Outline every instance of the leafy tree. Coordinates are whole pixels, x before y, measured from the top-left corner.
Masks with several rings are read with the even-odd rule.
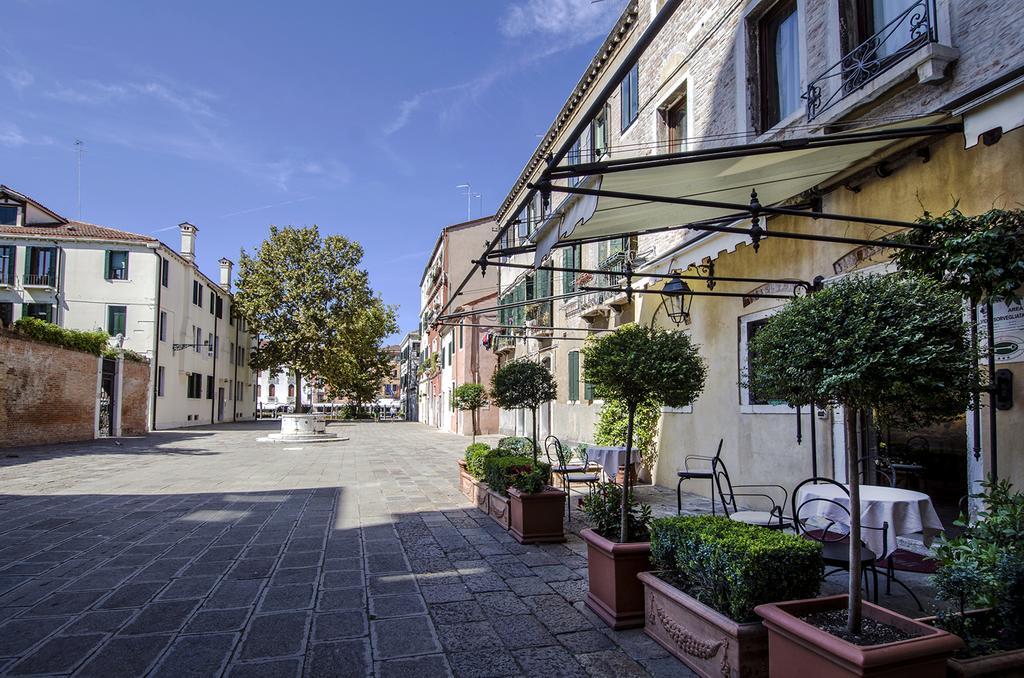
[[[384,338],[398,331],[395,309],[375,297],[368,306],[360,311],[356,319],[346,333],[344,342],[329,353],[323,369],[319,374],[332,398],[346,398],[355,405],[356,411],[360,411],[363,404],[374,400],[383,380],[389,376],[394,367],[392,356],[382,345]]]
[[[537,413],[540,405],[557,397],[556,383],[550,372],[540,364],[527,360],[519,360],[508,363],[495,371],[492,377],[491,395],[494,402],[500,407],[507,409],[527,408],[532,411],[533,442],[533,457],[536,462],[538,453],[537,436]]]
[[[657,459],[657,448],[656,441],[658,424],[661,416],[661,407],[656,401],[649,401],[641,404],[636,411],[634,424],[633,443],[639,454],[642,466],[649,471],[652,471]],[[628,411],[623,402],[617,399],[606,399],[600,411],[594,434],[595,443],[599,445],[612,446],[622,446],[626,444],[628,421]]]
[[[347,337],[365,309],[374,303],[375,298],[369,286],[366,271],[359,268],[364,252],[359,244],[339,235],[322,236],[316,226],[300,228],[271,226],[269,236],[251,256],[242,250],[234,307],[247,322],[259,341],[258,350],[254,352],[251,363],[255,370],[271,369],[286,366],[294,370],[296,386],[300,385],[302,375],[321,374],[327,371],[327,361],[346,349]],[[295,411],[302,412],[301,387],[295,389]]]
[[[868,411],[883,425],[922,427],[956,418],[968,409],[972,399],[971,360],[960,296],[941,287],[936,281],[914,276],[894,275],[886,276],[849,276],[808,297],[792,300],[763,326],[750,343],[751,370],[747,386],[768,398],[782,400],[793,406],[810,403],[841,405],[853,411]],[[859,633],[861,620],[860,569],[861,557],[858,450],[850,445],[847,462],[851,507],[848,631]]]
[[[475,436],[478,432],[477,421],[477,411],[488,403],[487,393],[483,385],[476,383],[467,383],[461,385],[456,388],[453,394],[453,404],[458,410],[471,412],[472,434],[472,442],[475,443]]]
[[[628,323],[610,333],[589,337],[583,349],[587,378],[595,387],[597,396],[619,401],[626,407],[627,415],[625,467],[630,469],[635,431],[635,416],[638,408],[648,403],[678,407],[689,405],[702,392],[706,377],[706,367],[696,348],[687,335]],[[620,542],[628,541],[629,528],[630,473],[624,473],[624,491],[621,498]]]

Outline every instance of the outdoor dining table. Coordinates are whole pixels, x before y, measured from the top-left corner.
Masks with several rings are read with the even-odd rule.
[[[625,446],[587,446],[587,456],[590,461],[596,461],[602,468],[605,474],[609,479],[614,480],[620,467],[624,466],[625,462],[625,454],[626,450]],[[631,465],[635,467],[639,461],[639,452],[634,449],[631,455]]]
[[[922,533],[925,546],[929,546],[936,535],[944,530],[930,497],[922,492],[886,486],[862,485],[860,489],[861,525],[879,528],[887,522],[888,528],[884,544],[882,531],[878,529],[862,530],[862,541],[882,559],[888,558],[897,548],[897,536]],[[796,499],[797,506],[802,506],[808,499],[823,499],[829,501],[812,501],[799,511],[802,518],[818,515],[844,525],[849,521],[849,514],[831,501],[849,509],[851,499],[841,488],[830,483],[816,485],[804,485]]]

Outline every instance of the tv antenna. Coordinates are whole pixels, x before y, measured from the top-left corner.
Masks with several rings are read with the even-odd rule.
[[[75,139],[74,143],[76,155],[77,175],[77,207],[78,219],[81,220],[82,216],[81,187],[81,179],[82,157],[84,150],[84,142],[80,139]]]

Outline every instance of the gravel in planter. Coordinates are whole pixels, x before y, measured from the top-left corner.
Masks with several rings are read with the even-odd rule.
[[[851,634],[847,632],[847,610],[833,610],[833,611],[819,612],[799,617],[800,619],[849,643],[860,646],[866,646],[892,643],[910,639],[918,636],[866,616],[862,618],[861,634]]]

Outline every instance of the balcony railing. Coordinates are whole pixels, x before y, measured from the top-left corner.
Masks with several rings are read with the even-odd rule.
[[[591,275],[587,280],[577,279],[577,286],[596,287],[605,288],[618,286],[624,282],[623,273],[626,269],[626,260],[632,260],[634,268],[640,263],[635,257],[635,253],[629,250],[623,250],[612,254],[600,263],[598,268],[603,273]],[[594,307],[604,303],[620,293],[616,291],[601,291],[597,292],[590,292],[577,297],[575,308],[566,309],[568,315],[576,315],[581,314]]]
[[[842,59],[809,83],[802,97],[806,100],[807,116],[809,122],[857,91],[925,44],[938,42],[938,34],[936,26],[934,0],[920,0],[909,7],[880,30],[844,55]]]
[[[25,274],[23,278],[23,285],[27,286],[46,287],[53,287],[53,276],[48,274],[33,274]]]
[[[15,278],[14,271],[10,270],[0,269],[0,285],[13,286]]]

